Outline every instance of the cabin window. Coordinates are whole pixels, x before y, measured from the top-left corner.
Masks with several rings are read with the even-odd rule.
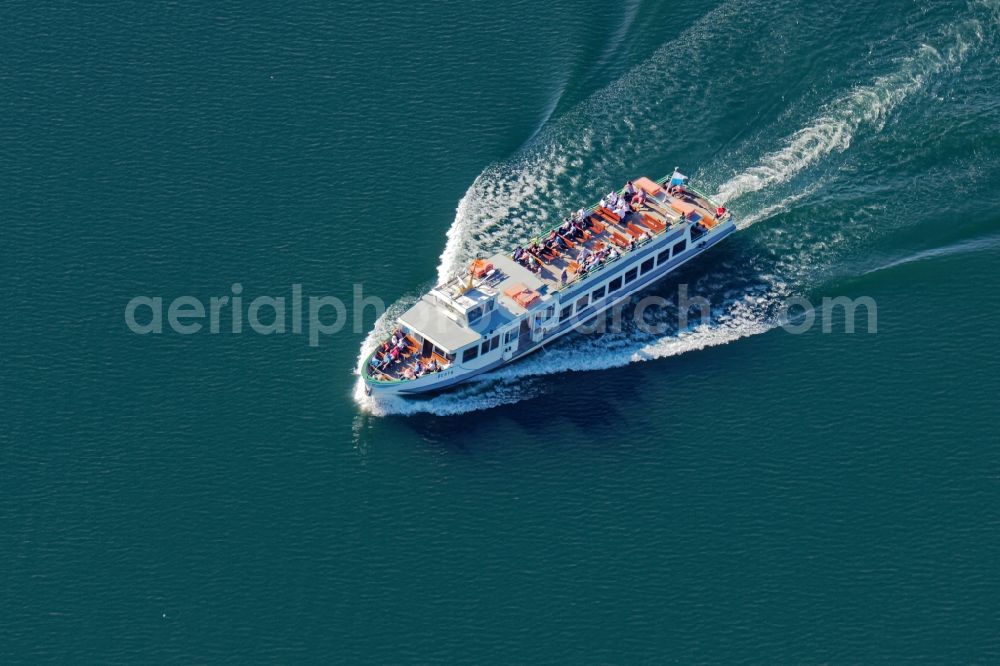
[[[670,256],[670,250],[666,249],[657,255],[657,264],[660,265],[664,264],[668,260]]]
[[[606,290],[605,286],[601,286],[593,291],[591,297],[593,301],[597,300],[604,297]]]
[[[578,312],[584,308],[589,304],[589,295],[583,295],[576,303],[576,309]]]
[[[638,272],[638,268],[633,268],[628,270],[625,274],[625,284],[629,283],[633,281],[637,278]]]
[[[565,320],[571,317],[573,308],[572,304],[561,309],[560,315],[560,320]]]
[[[654,266],[654,258],[649,258],[642,263],[640,267],[640,272],[644,275],[651,270]]]
[[[446,353],[445,355],[444,353],[444,357],[449,363],[454,362],[454,361],[456,357],[455,353]]]
[[[489,346],[490,351],[496,350],[500,343],[500,336],[496,334],[490,341],[490,348]]]
[[[509,344],[515,339],[517,335],[517,331],[510,331],[505,333],[504,340],[504,344]]]
[[[488,339],[482,343],[480,351],[481,354],[485,354],[489,352],[489,347],[490,343]]]
[[[623,277],[619,276],[610,281],[608,287],[608,293],[611,293],[621,288],[622,284],[622,278]]]
[[[467,314],[467,321],[471,324],[477,321],[481,318],[483,314],[483,310],[481,306],[478,306],[474,308],[469,310]]]
[[[477,346],[473,346],[468,348],[463,352],[462,362],[467,362],[475,359],[478,355],[479,350]]]
[[[675,257],[679,252],[683,252],[686,248],[686,239],[675,244],[673,248],[673,253]]]

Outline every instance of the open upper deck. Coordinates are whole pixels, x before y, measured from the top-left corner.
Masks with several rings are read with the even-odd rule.
[[[617,213],[599,204],[587,209],[578,224],[563,223],[534,239],[528,248],[520,248],[512,254],[502,253],[473,262],[468,275],[455,277],[432,290],[399,318],[399,353],[389,358],[389,345],[384,343],[365,366],[368,376],[382,381],[408,379],[418,376],[427,368],[444,367],[454,361],[456,352],[501,329],[530,310],[546,307],[555,294],[602,272],[661,235],[682,233],[690,226],[693,239],[710,230],[726,216],[706,195],[685,184],[678,187],[666,179],[659,184],[647,178],[640,178],[632,182],[637,192],[629,207],[620,206]]]
[[[718,208],[707,196],[687,185],[676,188],[670,186],[667,178],[662,185],[644,177],[634,181],[634,187],[643,193],[642,203],[633,204],[627,213],[620,215],[597,204],[586,211],[586,229],[584,233],[565,234],[560,232],[561,225],[548,230],[539,236],[533,244],[538,249],[525,248],[525,252],[537,262],[537,269],[531,273],[551,292],[559,291],[576,281],[598,271],[611,262],[660,235],[682,229],[687,225],[692,226],[694,235],[710,230],[719,222]],[[545,246],[554,231],[561,242]],[[585,257],[603,257],[603,261],[581,261]],[[490,262],[497,263],[497,257],[491,257]]]

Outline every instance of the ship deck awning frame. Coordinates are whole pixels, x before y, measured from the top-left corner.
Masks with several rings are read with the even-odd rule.
[[[449,353],[455,353],[468,345],[479,341],[482,336],[478,333],[468,328],[461,326],[448,317],[439,307],[426,300],[420,300],[398,318],[398,323],[416,334],[430,341],[439,348]]]

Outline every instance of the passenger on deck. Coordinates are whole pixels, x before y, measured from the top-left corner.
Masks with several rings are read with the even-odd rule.
[[[728,212],[726,208],[722,206],[717,207],[716,216],[717,220],[721,220],[727,213]]]
[[[529,250],[528,267],[531,268],[532,258],[540,262],[544,258],[552,254],[544,245],[539,245],[538,239],[534,240]]]
[[[561,272],[560,275],[560,282],[563,286],[567,283],[568,279],[568,273],[567,268],[564,267]]]
[[[425,369],[422,363],[418,360],[414,368],[413,373],[416,379],[424,374]]]
[[[394,362],[398,360],[400,355],[400,351],[398,347],[394,346],[389,353],[389,358]]]
[[[520,263],[522,262],[525,251],[523,247],[518,246],[514,251],[512,255],[512,259],[516,262]]]
[[[541,269],[541,265],[539,261],[531,254],[528,259],[528,269],[534,273],[540,273]]]
[[[577,256],[576,261],[581,264],[585,263],[587,259],[591,254],[590,250],[584,246],[581,249]]]
[[[557,253],[564,249],[568,249],[568,247],[563,239],[559,235],[555,229],[552,229],[545,243],[546,248]]]
[[[410,380],[415,379],[415,375],[414,370],[409,367],[405,367],[402,373],[403,378]]]
[[[437,372],[440,368],[440,367],[436,358],[432,357],[427,367],[427,372],[432,373]]]
[[[618,259],[621,255],[617,248],[612,246],[607,249],[607,254],[608,260],[613,260]]]
[[[614,209],[615,214],[624,220],[625,217],[629,214],[630,210],[629,204],[622,197]]]
[[[632,197],[630,206],[633,211],[637,211],[645,205],[646,201],[646,195],[644,191],[639,191]]]
[[[636,195],[637,191],[631,180],[628,180],[624,189],[624,194],[623,198],[630,203],[633,198]]]

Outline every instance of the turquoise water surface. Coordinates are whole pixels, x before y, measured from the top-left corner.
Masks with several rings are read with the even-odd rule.
[[[1000,445],[997,430],[1000,221],[1000,6],[995,2],[636,2],[619,3],[317,3],[7,4],[0,12],[0,214],[4,243],[3,427],[0,431],[0,658],[5,662],[563,662],[994,663],[1000,660]],[[478,254],[508,249],[632,176],[667,174],[676,164],[736,213],[742,230],[646,293],[675,301],[679,285],[712,303],[711,319],[680,329],[667,312],[652,315],[666,330],[652,335],[631,324],[603,335],[570,335],[533,357],[458,390],[419,401],[373,400],[359,392],[354,368],[394,316]],[[347,326],[310,346],[308,333],[233,333],[230,306],[218,332],[135,334],[124,321],[133,297],[233,297],[236,282],[246,305],[255,297],[334,296],[348,303]],[[844,311],[796,336],[779,326],[782,306],[792,297],[820,305],[825,297],[870,298],[877,304],[877,331],[845,332]],[[354,285],[388,305],[386,317],[366,309],[355,326]]]

